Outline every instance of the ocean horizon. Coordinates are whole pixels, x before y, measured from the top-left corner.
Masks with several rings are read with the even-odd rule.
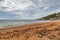
[[[11,25],[15,26],[16,25],[28,24],[33,23],[37,23],[48,22],[52,20],[0,20],[0,27],[8,26]]]

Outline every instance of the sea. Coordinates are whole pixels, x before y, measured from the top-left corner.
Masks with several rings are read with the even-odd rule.
[[[46,22],[50,22],[50,20],[0,20],[0,28],[2,28],[8,26],[8,27],[12,25],[14,26],[17,25],[29,24],[34,23],[41,23]]]

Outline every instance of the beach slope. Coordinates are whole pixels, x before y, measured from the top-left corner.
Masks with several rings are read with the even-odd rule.
[[[30,24],[26,25],[28,24],[19,26],[8,28],[0,28],[0,40],[60,40],[60,20],[58,20],[56,21],[57,20],[50,22],[42,23],[38,23]]]

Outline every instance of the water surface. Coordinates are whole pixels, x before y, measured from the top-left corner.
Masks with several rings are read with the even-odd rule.
[[[32,23],[37,23],[40,22],[38,23],[46,22],[50,22],[50,20],[0,20],[0,27],[2,27],[10,25],[19,25]]]

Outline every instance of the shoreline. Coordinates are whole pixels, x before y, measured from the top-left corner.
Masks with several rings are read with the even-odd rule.
[[[28,24],[39,23],[50,22],[50,20],[39,20],[35,21],[36,20],[29,22],[21,21],[23,22],[15,22],[11,23],[13,22],[9,23],[11,22],[7,23],[4,23],[0,24],[0,28],[7,27],[8,26],[12,26],[21,25]]]
[[[16,27],[4,28],[0,29],[0,39],[3,40],[53,40],[51,39],[56,40],[58,40],[60,37],[60,20],[54,20],[54,21],[42,23],[40,23],[28,24],[17,26]]]
[[[44,24],[49,23],[51,23],[53,21],[50,21],[46,22],[37,22],[31,23],[23,24],[11,25],[4,26],[1,28],[0,29],[7,29],[14,28],[18,28],[20,26],[21,27],[22,26],[26,26],[38,24],[41,24],[46,23]]]
[[[36,25],[40,24],[44,24],[51,23],[55,23],[56,22],[57,23],[58,22],[59,24],[60,20],[52,20],[48,22],[43,22],[39,23],[41,22],[30,23],[24,24],[12,25],[2,26],[4,27],[0,28],[0,30],[9,29],[13,28],[11,29],[16,28],[20,28],[22,26],[26,26],[33,25],[38,24]]]

